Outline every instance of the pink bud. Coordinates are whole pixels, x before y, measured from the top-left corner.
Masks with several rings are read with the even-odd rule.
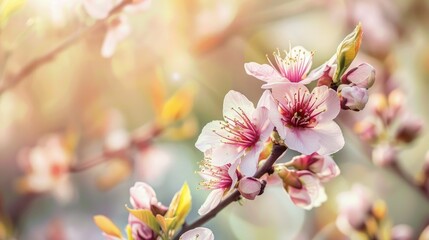
[[[375,68],[370,65],[366,63],[363,63],[358,66],[349,70],[342,78],[342,82],[345,84],[351,84],[355,86],[368,89],[374,84],[375,78]]]
[[[397,157],[397,150],[393,147],[387,144],[383,144],[374,148],[372,152],[372,159],[375,164],[381,166],[387,166],[391,164],[396,161]]]
[[[131,233],[134,240],[151,240],[156,238],[155,234],[148,226],[133,215],[129,213],[128,223],[131,229]]]
[[[367,89],[355,86],[345,86],[341,88],[341,86],[340,85],[341,93],[341,107],[346,110],[351,109],[349,110],[359,111],[363,109],[368,101],[368,97],[369,98]]]
[[[393,227],[391,231],[391,239],[394,240],[410,240],[414,239],[413,235],[413,229],[409,226],[404,224],[400,224]]]
[[[374,118],[369,117],[359,122],[355,125],[355,130],[359,135],[361,139],[370,143],[372,143],[376,141],[379,136],[379,130],[378,130],[376,122]]]
[[[151,205],[158,205],[158,200],[157,202],[156,194],[152,187],[147,184],[143,182],[136,182],[134,186],[130,188],[130,201],[132,205],[135,209],[151,209]]]
[[[298,177],[301,184],[300,187],[289,185],[285,185],[285,187],[290,196],[293,203],[299,207],[309,210],[313,208],[313,207],[317,207],[327,200],[327,197],[318,177],[308,171],[303,170],[296,172]]]
[[[339,175],[340,171],[338,167],[334,161],[330,156],[323,156],[316,153],[309,155],[303,155],[297,156],[292,159],[292,166],[299,170],[307,170],[313,173],[323,181],[327,181]]]
[[[403,121],[400,125],[396,134],[396,139],[402,142],[406,143],[410,143],[417,138],[419,134],[420,134],[423,127],[423,125],[422,121],[414,119],[408,119]]]
[[[262,194],[266,184],[266,182],[253,177],[245,177],[240,180],[238,185],[238,189],[242,196],[250,200],[254,200],[256,196]]]

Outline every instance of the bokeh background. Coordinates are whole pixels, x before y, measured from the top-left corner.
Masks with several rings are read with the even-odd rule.
[[[376,84],[369,92],[374,93],[393,86],[400,88],[405,94],[404,105],[409,112],[427,123],[429,119],[429,69],[429,1],[421,0],[263,0],[216,0],[154,0],[146,11],[128,15],[132,33],[118,45],[112,58],[103,58],[99,52],[107,28],[98,28],[83,35],[69,47],[14,86],[0,95],[0,183],[3,211],[8,212],[26,196],[19,184],[19,179],[26,174],[18,158],[24,149],[32,147],[50,134],[71,134],[76,140],[74,163],[79,163],[99,154],[105,146],[108,129],[117,128],[130,132],[157,121],[164,100],[185,88],[190,97],[184,102],[191,108],[175,126],[175,131],[164,132],[143,149],[132,163],[123,164],[119,161],[110,161],[84,171],[70,174],[71,188],[68,196],[60,199],[49,193],[38,195],[18,206],[20,215],[17,239],[102,239],[101,233],[92,220],[93,215],[100,214],[108,216],[120,227],[126,227],[128,213],[123,205],[129,204],[129,188],[137,181],[149,182],[157,192],[158,199],[166,205],[185,180],[192,189],[193,207],[189,219],[197,218],[197,210],[209,192],[198,189],[199,176],[195,172],[203,155],[193,146],[200,130],[207,122],[221,118],[223,97],[231,89],[239,91],[256,103],[261,93],[261,82],[245,73],[243,64],[250,61],[266,62],[266,55],[277,49],[288,49],[290,45],[301,45],[314,52],[313,68],[330,58],[343,38],[361,21],[364,33],[361,50],[356,61],[367,61],[377,69]],[[245,201],[243,206],[234,203],[206,225],[214,231],[216,239],[348,239],[335,228],[337,212],[336,194],[349,189],[355,183],[360,183],[371,189],[374,195],[386,201],[391,222],[408,224],[418,232],[427,224],[429,217],[429,204],[422,196],[392,173],[372,164],[367,144],[361,141],[353,130],[354,123],[369,112],[342,112],[339,121],[346,139],[345,148],[333,156],[343,173],[327,185],[328,201],[318,208],[308,212],[294,206],[281,186],[269,186],[264,194],[253,201]],[[36,57],[44,54],[76,32],[95,24],[72,0],[27,0],[9,19],[0,32],[0,61],[1,81]],[[400,163],[409,174],[417,174],[422,167],[429,140],[428,129],[424,128],[420,138],[401,152]],[[291,151],[284,157],[285,161],[297,153]]]

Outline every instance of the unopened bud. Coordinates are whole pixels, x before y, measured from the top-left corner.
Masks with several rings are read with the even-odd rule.
[[[386,166],[390,165],[396,161],[397,159],[397,150],[395,149],[391,146],[387,144],[383,144],[378,146],[373,149],[372,154],[372,159],[375,164],[381,166]]]
[[[339,175],[340,170],[334,161],[330,156],[323,156],[316,153],[309,155],[302,155],[294,157],[291,161],[291,165],[298,170],[307,170],[315,174],[319,177],[321,181],[327,181]]]
[[[362,36],[362,31],[361,24],[358,24],[352,33],[345,37],[343,41],[340,44],[337,49],[337,67],[336,71],[334,75],[334,83],[338,82],[340,78],[355,58],[359,50],[361,42]]]
[[[263,193],[266,183],[266,181],[258,179],[259,178],[249,177],[243,177],[239,182],[238,186],[238,190],[244,198],[251,200],[253,200],[259,195]]]
[[[366,63],[363,63],[358,66],[348,71],[342,78],[342,83],[345,84],[351,84],[355,86],[368,89],[374,84],[375,78],[375,68],[370,65]]]
[[[359,111],[363,109],[368,101],[368,97],[369,98],[367,89],[355,86],[346,86],[342,88],[341,89],[341,107],[346,110],[351,109],[349,110]]]
[[[410,143],[416,139],[419,135],[420,134],[423,127],[423,125],[422,121],[414,119],[409,119],[404,121],[400,124],[400,125],[396,134],[396,139],[399,141],[406,143]]]
[[[355,125],[354,129],[357,134],[359,134],[360,138],[365,141],[370,143],[374,143],[377,139],[379,135],[375,121],[371,118],[367,118],[359,122]]]

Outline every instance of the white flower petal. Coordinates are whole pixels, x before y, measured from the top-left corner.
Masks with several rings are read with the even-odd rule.
[[[255,109],[254,104],[250,101],[242,94],[236,91],[232,90],[230,90],[225,96],[223,104],[223,115],[233,119],[238,117],[236,116],[238,116],[237,110],[241,115],[241,109],[248,117],[252,116],[253,112]]]
[[[224,192],[222,189],[215,189],[209,194],[206,200],[203,204],[198,211],[198,212],[200,215],[204,215],[206,214],[216,207],[220,202],[223,196]]]

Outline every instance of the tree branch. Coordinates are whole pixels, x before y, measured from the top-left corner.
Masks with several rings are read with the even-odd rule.
[[[179,240],[179,237],[188,230],[193,229],[202,225],[213,218],[226,207],[233,202],[240,199],[240,192],[237,190],[235,190],[215,208],[208,213],[202,216],[194,222],[188,225],[182,227],[181,231],[176,235],[175,240]],[[263,165],[254,175],[253,177],[258,178],[262,177],[267,172],[271,171],[273,165],[283,154],[288,148],[282,145],[274,144],[272,152],[270,156]]]
[[[35,58],[29,62],[20,70],[15,74],[8,74],[7,73],[0,86],[0,94],[13,87],[19,83],[29,75],[31,74],[40,67],[49,62],[53,60],[58,54],[62,52],[66,49],[71,46],[88,33],[93,31],[103,26],[104,26],[106,20],[115,14],[119,12],[128,4],[132,2],[132,0],[126,0],[111,10],[109,14],[105,19],[99,20],[93,25],[82,30],[79,30],[68,37],[62,42],[45,53],[40,56]]]

